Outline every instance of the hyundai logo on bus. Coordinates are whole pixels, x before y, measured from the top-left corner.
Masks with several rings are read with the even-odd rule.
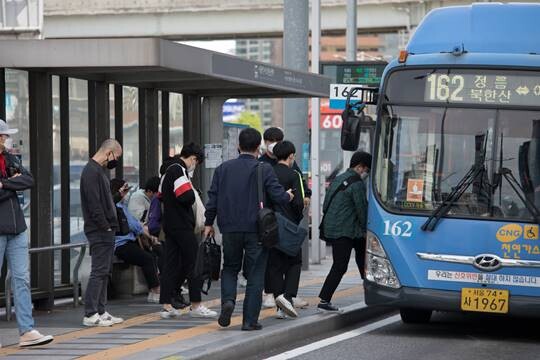
[[[500,259],[500,258],[495,255],[487,254],[483,254],[475,257],[473,264],[474,266],[480,270],[485,271],[492,272],[490,271],[495,271],[502,267],[502,263]]]

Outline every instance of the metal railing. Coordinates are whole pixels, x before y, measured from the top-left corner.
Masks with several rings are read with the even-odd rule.
[[[81,249],[77,261],[73,270],[73,301],[76,308],[79,304],[79,270],[83,260],[86,251],[87,243],[78,243],[74,244],[66,244],[56,245],[38,248],[29,248],[29,254],[52,251],[71,249],[80,247]],[[11,321],[11,310],[12,306],[11,301],[11,271],[8,269],[5,280],[5,293],[6,315],[6,321]]]

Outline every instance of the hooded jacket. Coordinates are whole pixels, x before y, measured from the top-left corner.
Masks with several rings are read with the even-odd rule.
[[[10,178],[0,176],[0,181],[2,184],[0,191],[0,235],[16,235],[24,232],[27,228],[23,212],[20,206],[17,194],[17,191],[23,191],[31,188],[35,182],[30,172],[25,169],[19,159],[5,150],[2,154],[5,160],[6,168],[15,168],[22,175]]]

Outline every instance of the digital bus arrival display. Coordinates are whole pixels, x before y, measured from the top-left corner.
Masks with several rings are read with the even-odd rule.
[[[449,74],[433,73],[426,77],[424,100],[427,102],[466,104],[482,104],[532,106],[540,106],[540,76],[507,75],[487,74],[463,74],[455,73]]]

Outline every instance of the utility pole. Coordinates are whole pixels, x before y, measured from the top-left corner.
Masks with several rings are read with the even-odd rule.
[[[357,0],[347,0],[347,5],[346,9],[347,13],[346,42],[346,61],[357,61]],[[343,151],[343,170],[347,169],[349,165],[352,156],[352,152],[347,151]]]
[[[319,265],[324,253],[322,248],[325,244],[319,239],[319,227],[321,216],[321,194],[320,161],[320,98],[312,98],[311,103],[311,175],[312,183],[311,216],[312,222],[311,233],[312,237],[311,242],[312,262]],[[320,0],[312,0],[311,5],[311,72],[319,74],[320,42],[321,23],[320,6]]]
[[[309,0],[284,0],[284,7],[283,57],[283,66],[288,68],[308,72],[308,63],[309,19]],[[285,99],[283,109],[283,123],[285,131],[285,138],[294,143],[296,148],[297,154],[302,154],[303,144],[308,142],[308,132],[307,128],[308,110],[308,99]],[[303,248],[303,269],[309,269],[309,243],[305,240]]]

